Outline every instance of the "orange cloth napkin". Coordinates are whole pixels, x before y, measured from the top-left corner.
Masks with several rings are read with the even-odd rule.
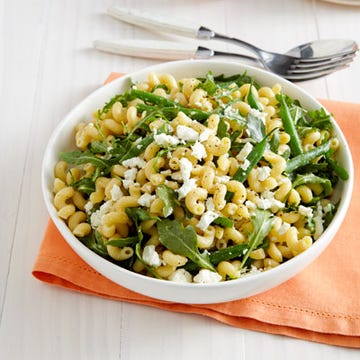
[[[173,311],[205,315],[232,326],[275,334],[279,334],[312,341],[348,347],[360,348],[360,268],[359,264],[360,244],[360,236],[357,231],[360,211],[360,166],[357,162],[360,154],[360,105],[323,100],[323,105],[333,114],[346,136],[353,154],[355,163],[355,187],[349,211],[341,228],[330,245],[318,259],[295,277],[283,284],[262,294],[245,299],[220,304],[200,305],[191,305],[163,302],[137,294],[116,284],[105,278],[80,259],[65,242],[53,223],[49,221],[32,274],[39,280],[74,290],[107,298],[136,303]],[[116,78],[120,74],[113,74],[107,81]]]

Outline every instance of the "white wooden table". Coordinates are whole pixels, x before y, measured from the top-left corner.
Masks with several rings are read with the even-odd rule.
[[[233,328],[204,317],[180,314],[83,295],[43,284],[31,277],[31,271],[48,218],[40,190],[40,170],[43,153],[50,134],[58,122],[76,103],[101,84],[111,71],[129,72],[157,62],[118,56],[97,52],[90,47],[95,38],[166,38],[116,21],[104,14],[107,7],[115,3],[128,8],[141,8],[169,16],[183,17],[200,22],[221,32],[236,35],[262,47],[278,51],[285,51],[298,44],[318,38],[352,38],[359,41],[360,27],[360,8],[340,6],[314,0],[259,0],[255,1],[225,0],[181,0],[177,1],[155,0],[148,1],[114,0],[0,0],[0,100],[1,104],[0,163],[2,189],[0,208],[0,359],[218,359],[299,359],[303,358],[360,359],[359,351]],[[360,58],[348,69],[325,78],[299,84],[316,97],[359,102]]]

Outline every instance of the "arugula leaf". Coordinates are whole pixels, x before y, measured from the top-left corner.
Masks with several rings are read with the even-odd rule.
[[[231,220],[225,217],[221,217],[221,216],[217,218],[211,223],[213,224],[221,226],[221,227],[230,228],[234,226],[234,222]]]
[[[173,220],[166,219],[157,222],[159,237],[160,242],[167,248],[174,253],[187,257],[199,266],[199,267],[215,271],[215,269],[206,255],[200,253],[197,246],[197,235],[195,229],[190,225],[184,227],[181,221],[177,219]]]
[[[247,251],[244,256],[239,269],[243,268],[251,252],[260,246],[271,229],[273,224],[273,220],[274,220],[273,216],[270,212],[265,210],[255,209],[255,213],[252,217],[253,230],[249,236],[248,247]]]
[[[120,165],[123,161],[136,157],[142,153],[154,140],[154,134],[151,134],[143,139],[135,145],[132,146],[119,160]]]
[[[73,187],[80,192],[84,193],[88,195],[95,191],[95,183],[94,179],[90,178],[84,177],[70,184]]]
[[[107,141],[106,140],[98,141],[100,140],[95,140],[90,143],[90,151],[94,154],[104,154],[108,151],[109,145]]]
[[[164,217],[166,218],[172,214],[178,202],[177,194],[174,190],[163,184],[159,185],[156,189],[156,193],[158,197],[159,198],[164,202],[163,213]]]
[[[212,95],[216,92],[217,86],[214,80],[214,79],[213,75],[211,71],[209,71],[206,76],[206,78],[203,82],[199,84],[199,88],[201,88],[207,92],[207,94],[211,96]]]
[[[318,184],[322,185],[323,189],[323,196],[325,197],[331,194],[333,189],[332,190],[332,185],[330,180],[329,179],[320,177],[313,174],[309,174],[301,175],[298,174],[294,182],[293,183],[293,188],[295,188],[301,185],[308,184]]]
[[[84,237],[79,238],[80,241],[87,247],[99,255],[105,258],[109,258],[109,256],[101,235],[98,231],[92,231],[90,234]]]
[[[264,122],[263,121],[260,117],[255,115],[251,112],[249,112],[246,118],[247,122],[247,131],[248,131],[251,138],[255,140],[255,142],[259,143],[266,135],[266,131]]]
[[[98,119],[100,119],[102,115],[103,115],[109,112],[114,104],[117,102],[121,102],[123,106],[127,106],[127,103],[135,99],[130,93],[126,92],[123,94],[118,94],[114,96],[106,103],[105,104],[102,109],[99,109],[97,115]]]
[[[324,108],[320,108],[322,109],[312,110],[308,111],[307,116],[308,114],[309,121],[311,126],[314,127],[321,129],[332,130],[333,126],[332,115],[327,113]]]
[[[134,223],[136,228],[138,238],[140,242],[143,238],[143,235],[140,224],[141,221],[152,220],[160,220],[158,219],[160,218],[151,216],[148,212],[139,207],[135,208],[137,207],[131,208],[129,207],[125,209],[126,214],[132,219]]]
[[[96,167],[100,168],[101,169],[105,172],[109,172],[112,164],[108,161],[99,157],[99,156],[94,155],[91,151],[87,150],[86,151],[82,151],[74,150],[76,151],[62,152],[60,154],[60,159],[68,163],[69,164],[78,165],[90,163]]]
[[[108,245],[115,246],[119,247],[130,246],[135,244],[139,242],[139,240],[138,236],[130,236],[130,237],[115,239],[110,240],[105,244]]]

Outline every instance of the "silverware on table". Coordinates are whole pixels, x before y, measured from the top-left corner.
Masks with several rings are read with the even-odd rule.
[[[108,14],[119,20],[159,32],[168,33],[204,40],[216,40],[225,41],[245,48],[253,52],[256,57],[231,52],[219,51],[200,46],[184,43],[144,40],[119,41],[109,40],[98,40],[94,41],[94,47],[100,50],[120,54],[142,57],[165,59],[169,60],[191,58],[209,58],[215,56],[230,56],[254,62],[275,73],[292,81],[304,81],[324,76],[345,68],[352,62],[358,50],[358,44],[352,40],[334,39],[313,41],[296,47],[283,54],[266,51],[242,40],[224,35],[218,33],[201,25],[195,25],[182,20],[171,19],[170,20],[141,11],[130,11],[117,7],[109,7]]]

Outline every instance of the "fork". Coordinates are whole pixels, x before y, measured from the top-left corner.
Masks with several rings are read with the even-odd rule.
[[[357,48],[345,53],[336,54],[331,56],[316,57],[298,57],[289,55],[266,51],[249,43],[239,39],[218,33],[206,27],[171,18],[171,21],[162,17],[141,11],[123,9],[115,6],[108,9],[108,14],[119,20],[123,21],[152,30],[159,31],[166,33],[172,33],[177,35],[205,40],[219,40],[229,42],[247,49],[251,51],[257,56],[257,60],[264,68],[292,81],[300,81],[313,79],[330,73],[348,66],[356,54]],[[209,58],[216,55],[227,56],[239,56],[239,54],[217,51],[200,47],[198,49],[198,55],[201,56],[201,53],[207,52]],[[240,56],[244,59],[244,54]]]
[[[229,52],[218,51],[202,46],[195,46],[192,44],[166,41],[140,40],[132,40],[131,42],[127,40],[95,40],[93,46],[97,49],[106,52],[136,57],[167,60],[176,60],[193,58],[198,59],[207,59],[216,56],[235,57],[243,60],[250,61],[262,66],[262,62],[257,58],[247,55]],[[314,68],[311,63],[304,64],[304,68],[292,65],[288,74],[282,76],[294,82],[299,81],[309,80],[324,76],[345,68],[347,68],[355,55],[351,54],[338,56],[337,58],[323,62],[319,60]]]

